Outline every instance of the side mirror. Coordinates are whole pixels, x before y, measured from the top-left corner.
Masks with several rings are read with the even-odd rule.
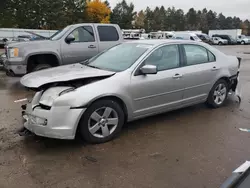
[[[75,39],[74,35],[71,34],[67,36],[65,40],[66,42],[66,43],[70,44],[71,42],[75,41]]]
[[[144,74],[157,74],[157,67],[155,65],[151,65],[147,64],[148,65],[144,65],[144,66],[140,68],[141,73]]]

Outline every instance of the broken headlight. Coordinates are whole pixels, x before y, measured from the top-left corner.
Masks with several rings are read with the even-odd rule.
[[[46,106],[50,106],[50,107],[52,106],[54,101],[56,98],[69,92],[72,92],[75,88],[64,86],[60,86],[56,87],[53,87],[48,89],[44,91],[40,99],[39,103]]]

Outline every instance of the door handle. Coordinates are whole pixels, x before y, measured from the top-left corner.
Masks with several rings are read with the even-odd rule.
[[[173,77],[174,79],[178,79],[182,77],[182,75],[177,73],[177,75],[176,73]]]
[[[95,48],[97,47],[93,45],[89,45],[88,48]]]
[[[219,67],[218,69],[215,65],[211,70],[211,71],[215,71],[219,70]]]

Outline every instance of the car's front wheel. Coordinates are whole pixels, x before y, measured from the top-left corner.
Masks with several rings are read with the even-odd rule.
[[[245,45],[245,41],[241,41],[241,44],[244,45]]]
[[[228,94],[228,86],[227,82],[223,79],[219,79],[214,85],[209,94],[207,101],[207,103],[210,107],[217,108],[221,107],[225,102],[227,98]]]
[[[84,140],[85,140],[90,143],[103,143],[108,141],[114,138],[120,131],[124,123],[124,114],[123,110],[119,104],[116,101],[112,100],[100,100],[95,102],[85,111],[85,112],[80,122],[79,126],[80,133]]]

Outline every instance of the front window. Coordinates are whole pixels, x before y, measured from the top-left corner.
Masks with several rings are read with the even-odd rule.
[[[177,45],[167,45],[157,49],[153,52],[151,54],[144,62],[145,64],[154,65],[156,66],[158,71],[168,70],[169,69],[173,69],[179,67],[180,60],[179,59],[179,50]]]
[[[136,60],[140,58],[152,45],[147,44],[131,43],[125,43],[118,45],[90,59],[87,65],[88,66],[94,67],[100,69],[108,70],[112,71],[117,72],[123,71],[127,69],[136,62]]]
[[[65,29],[60,30],[53,35],[52,34],[51,40],[54,40],[52,41],[57,40],[58,40],[62,38],[64,35],[72,26],[68,26],[64,28]]]
[[[77,28],[73,31],[71,33],[75,38],[76,39],[72,42],[94,42],[95,40],[93,29],[91,26],[82,26]]]

